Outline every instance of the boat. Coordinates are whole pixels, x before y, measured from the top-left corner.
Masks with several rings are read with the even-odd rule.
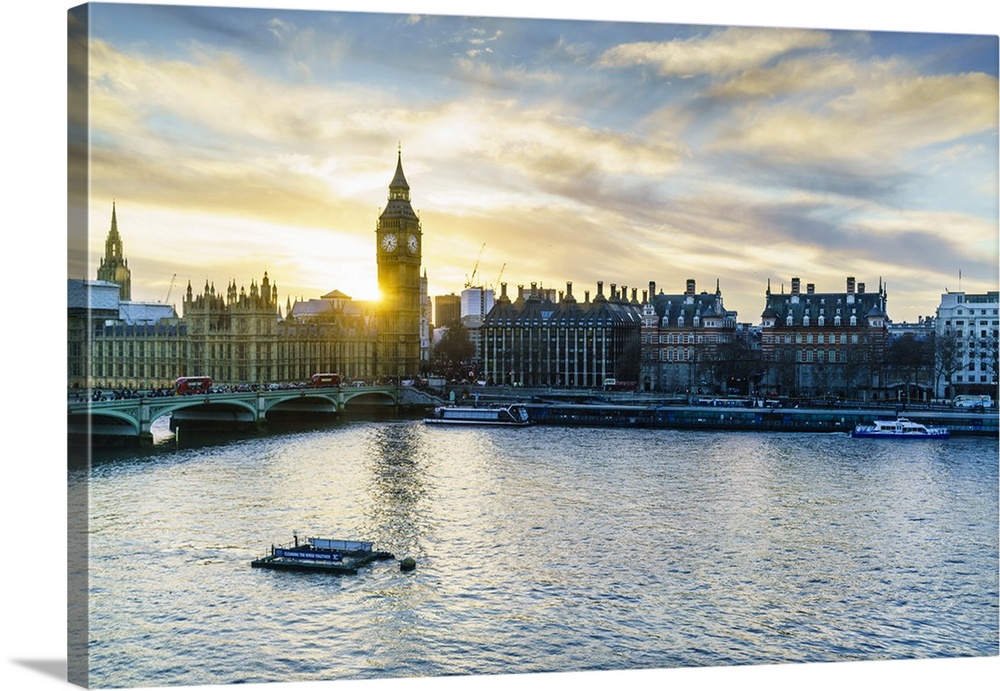
[[[252,568],[264,568],[308,572],[319,572],[346,575],[356,574],[359,568],[375,561],[393,559],[394,555],[388,552],[375,550],[372,542],[315,538],[306,538],[301,543],[297,535],[293,535],[295,544],[288,546],[272,545],[268,554],[251,562]]]
[[[931,427],[911,421],[904,417],[899,417],[894,420],[875,420],[872,425],[857,425],[851,434],[852,437],[861,438],[921,439],[947,439],[951,435],[946,427]]]
[[[425,418],[424,422],[428,424],[517,426],[524,426],[531,424],[526,407],[522,404],[513,404],[506,406],[483,407],[439,406],[434,409],[432,416]]]

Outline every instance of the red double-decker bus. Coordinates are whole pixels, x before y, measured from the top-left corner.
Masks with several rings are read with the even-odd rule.
[[[175,395],[184,395],[208,393],[212,383],[212,378],[205,376],[188,376],[178,378],[175,382]]]
[[[339,374],[335,373],[318,373],[311,376],[311,386],[316,387],[337,387],[341,385],[341,378]]]

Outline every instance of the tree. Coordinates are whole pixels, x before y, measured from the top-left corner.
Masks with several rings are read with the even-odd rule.
[[[933,334],[935,380],[942,382],[944,389],[940,392],[934,391],[950,397],[953,392],[948,391],[953,377],[963,366],[963,357],[961,340],[954,331],[948,329],[941,333]]]
[[[901,377],[907,384],[908,395],[910,385],[917,386],[933,374],[934,364],[933,344],[925,339],[918,339],[912,334],[905,334],[889,343],[886,354],[886,364],[895,375]]]
[[[752,388],[758,384],[764,375],[766,369],[760,351],[753,349],[750,343],[744,338],[736,338],[732,341],[719,345],[708,365],[708,371],[714,383],[725,392],[734,387],[740,394],[750,394]]]
[[[469,336],[467,328],[458,321],[449,326],[442,338],[434,347],[432,355],[432,365],[436,372],[445,376],[450,379],[464,379],[467,375],[469,362],[476,354],[476,348]]]

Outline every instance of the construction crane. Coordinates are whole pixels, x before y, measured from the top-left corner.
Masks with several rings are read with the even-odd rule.
[[[467,281],[465,285],[466,288],[470,288],[473,287],[475,278],[482,255],[486,245],[486,243],[484,242],[478,254],[471,276],[467,276]]]
[[[169,304],[169,299],[176,281],[177,273],[175,272],[172,277],[170,285],[167,292],[166,297],[163,304]]]
[[[506,262],[504,262],[499,272],[496,282],[493,287],[494,290],[498,289],[500,285],[503,274],[506,267]]]

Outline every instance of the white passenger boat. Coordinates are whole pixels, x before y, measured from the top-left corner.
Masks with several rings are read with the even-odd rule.
[[[900,417],[895,420],[875,420],[872,425],[857,425],[852,433],[852,437],[873,438],[908,439],[947,439],[950,435],[948,429],[943,427],[929,427],[922,424],[913,422],[904,417]]]
[[[530,424],[528,413],[524,405],[520,404],[513,404],[508,406],[498,407],[482,407],[440,406],[435,408],[431,416],[424,419],[427,424],[516,426],[525,426]]]

